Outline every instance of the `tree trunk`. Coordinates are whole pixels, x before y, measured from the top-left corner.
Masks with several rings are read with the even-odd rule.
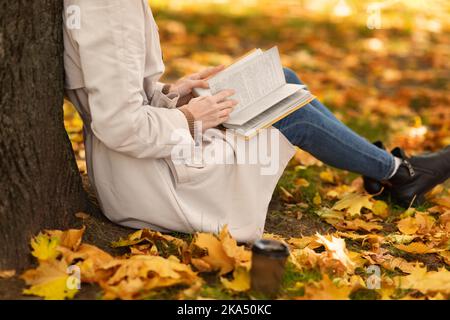
[[[0,121],[0,269],[14,268],[20,270],[29,265],[31,259],[29,244],[30,238],[41,230],[47,228],[66,228],[74,221],[74,213],[88,209],[88,202],[75,161],[73,152],[63,124],[63,60],[62,19],[63,1],[53,0],[14,1],[0,0]]]

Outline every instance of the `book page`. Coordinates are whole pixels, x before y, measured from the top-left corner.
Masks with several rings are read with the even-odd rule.
[[[273,48],[239,66],[228,72],[223,72],[212,78],[209,82],[211,93],[215,94],[220,91],[226,89],[234,89],[237,93],[231,98],[237,100],[238,104],[233,112],[239,111],[253,104],[286,83],[277,46]]]
[[[245,136],[249,136],[255,131],[259,129],[267,126],[279,120],[288,114],[292,111],[297,109],[303,106],[311,101],[314,97],[308,90],[300,89],[295,93],[284,99],[279,102],[272,107],[257,116],[246,123],[242,125],[235,125],[223,124],[227,128],[237,130],[237,134],[238,133]]]
[[[227,72],[229,73],[236,69],[242,65],[255,58],[255,57],[263,54],[262,50],[258,48],[253,50],[249,52],[245,55],[240,58],[222,71],[220,72]],[[210,89],[198,88],[194,88],[193,90],[194,96],[211,96],[212,94]],[[217,74],[207,79],[209,81],[215,77],[219,76]]]
[[[259,100],[255,103],[243,109],[238,112],[233,112],[230,116],[226,123],[236,125],[241,125],[245,123],[256,116],[270,108],[280,101],[293,94],[300,89],[304,88],[304,86],[296,84],[288,84],[286,83],[274,91]]]

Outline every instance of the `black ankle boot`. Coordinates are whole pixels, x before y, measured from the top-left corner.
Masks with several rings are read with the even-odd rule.
[[[425,154],[408,158],[402,149],[396,147],[392,152],[393,155],[403,160],[397,172],[387,183],[393,200],[406,207],[410,205],[419,205],[425,201],[425,194],[434,188],[435,186],[444,182],[450,177],[450,146],[447,147],[438,152]]]
[[[383,185],[380,181],[364,176],[363,177],[364,187],[366,191],[370,194],[378,194],[382,191]],[[384,144],[380,141],[375,141],[377,142],[372,143],[379,148],[385,150],[385,148]]]

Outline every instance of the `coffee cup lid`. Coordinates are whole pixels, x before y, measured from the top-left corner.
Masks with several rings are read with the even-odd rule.
[[[283,243],[279,241],[266,239],[260,239],[262,240],[258,240],[253,244],[252,248],[252,252],[263,255],[275,257],[281,257],[285,258],[285,257],[289,256],[289,249],[286,244]]]

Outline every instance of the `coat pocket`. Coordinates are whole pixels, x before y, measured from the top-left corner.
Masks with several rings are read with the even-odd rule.
[[[164,160],[167,164],[173,176],[176,183],[176,184],[185,183],[189,182],[191,179],[190,180],[190,175],[185,164],[177,164],[173,162],[171,158],[165,158]]]

